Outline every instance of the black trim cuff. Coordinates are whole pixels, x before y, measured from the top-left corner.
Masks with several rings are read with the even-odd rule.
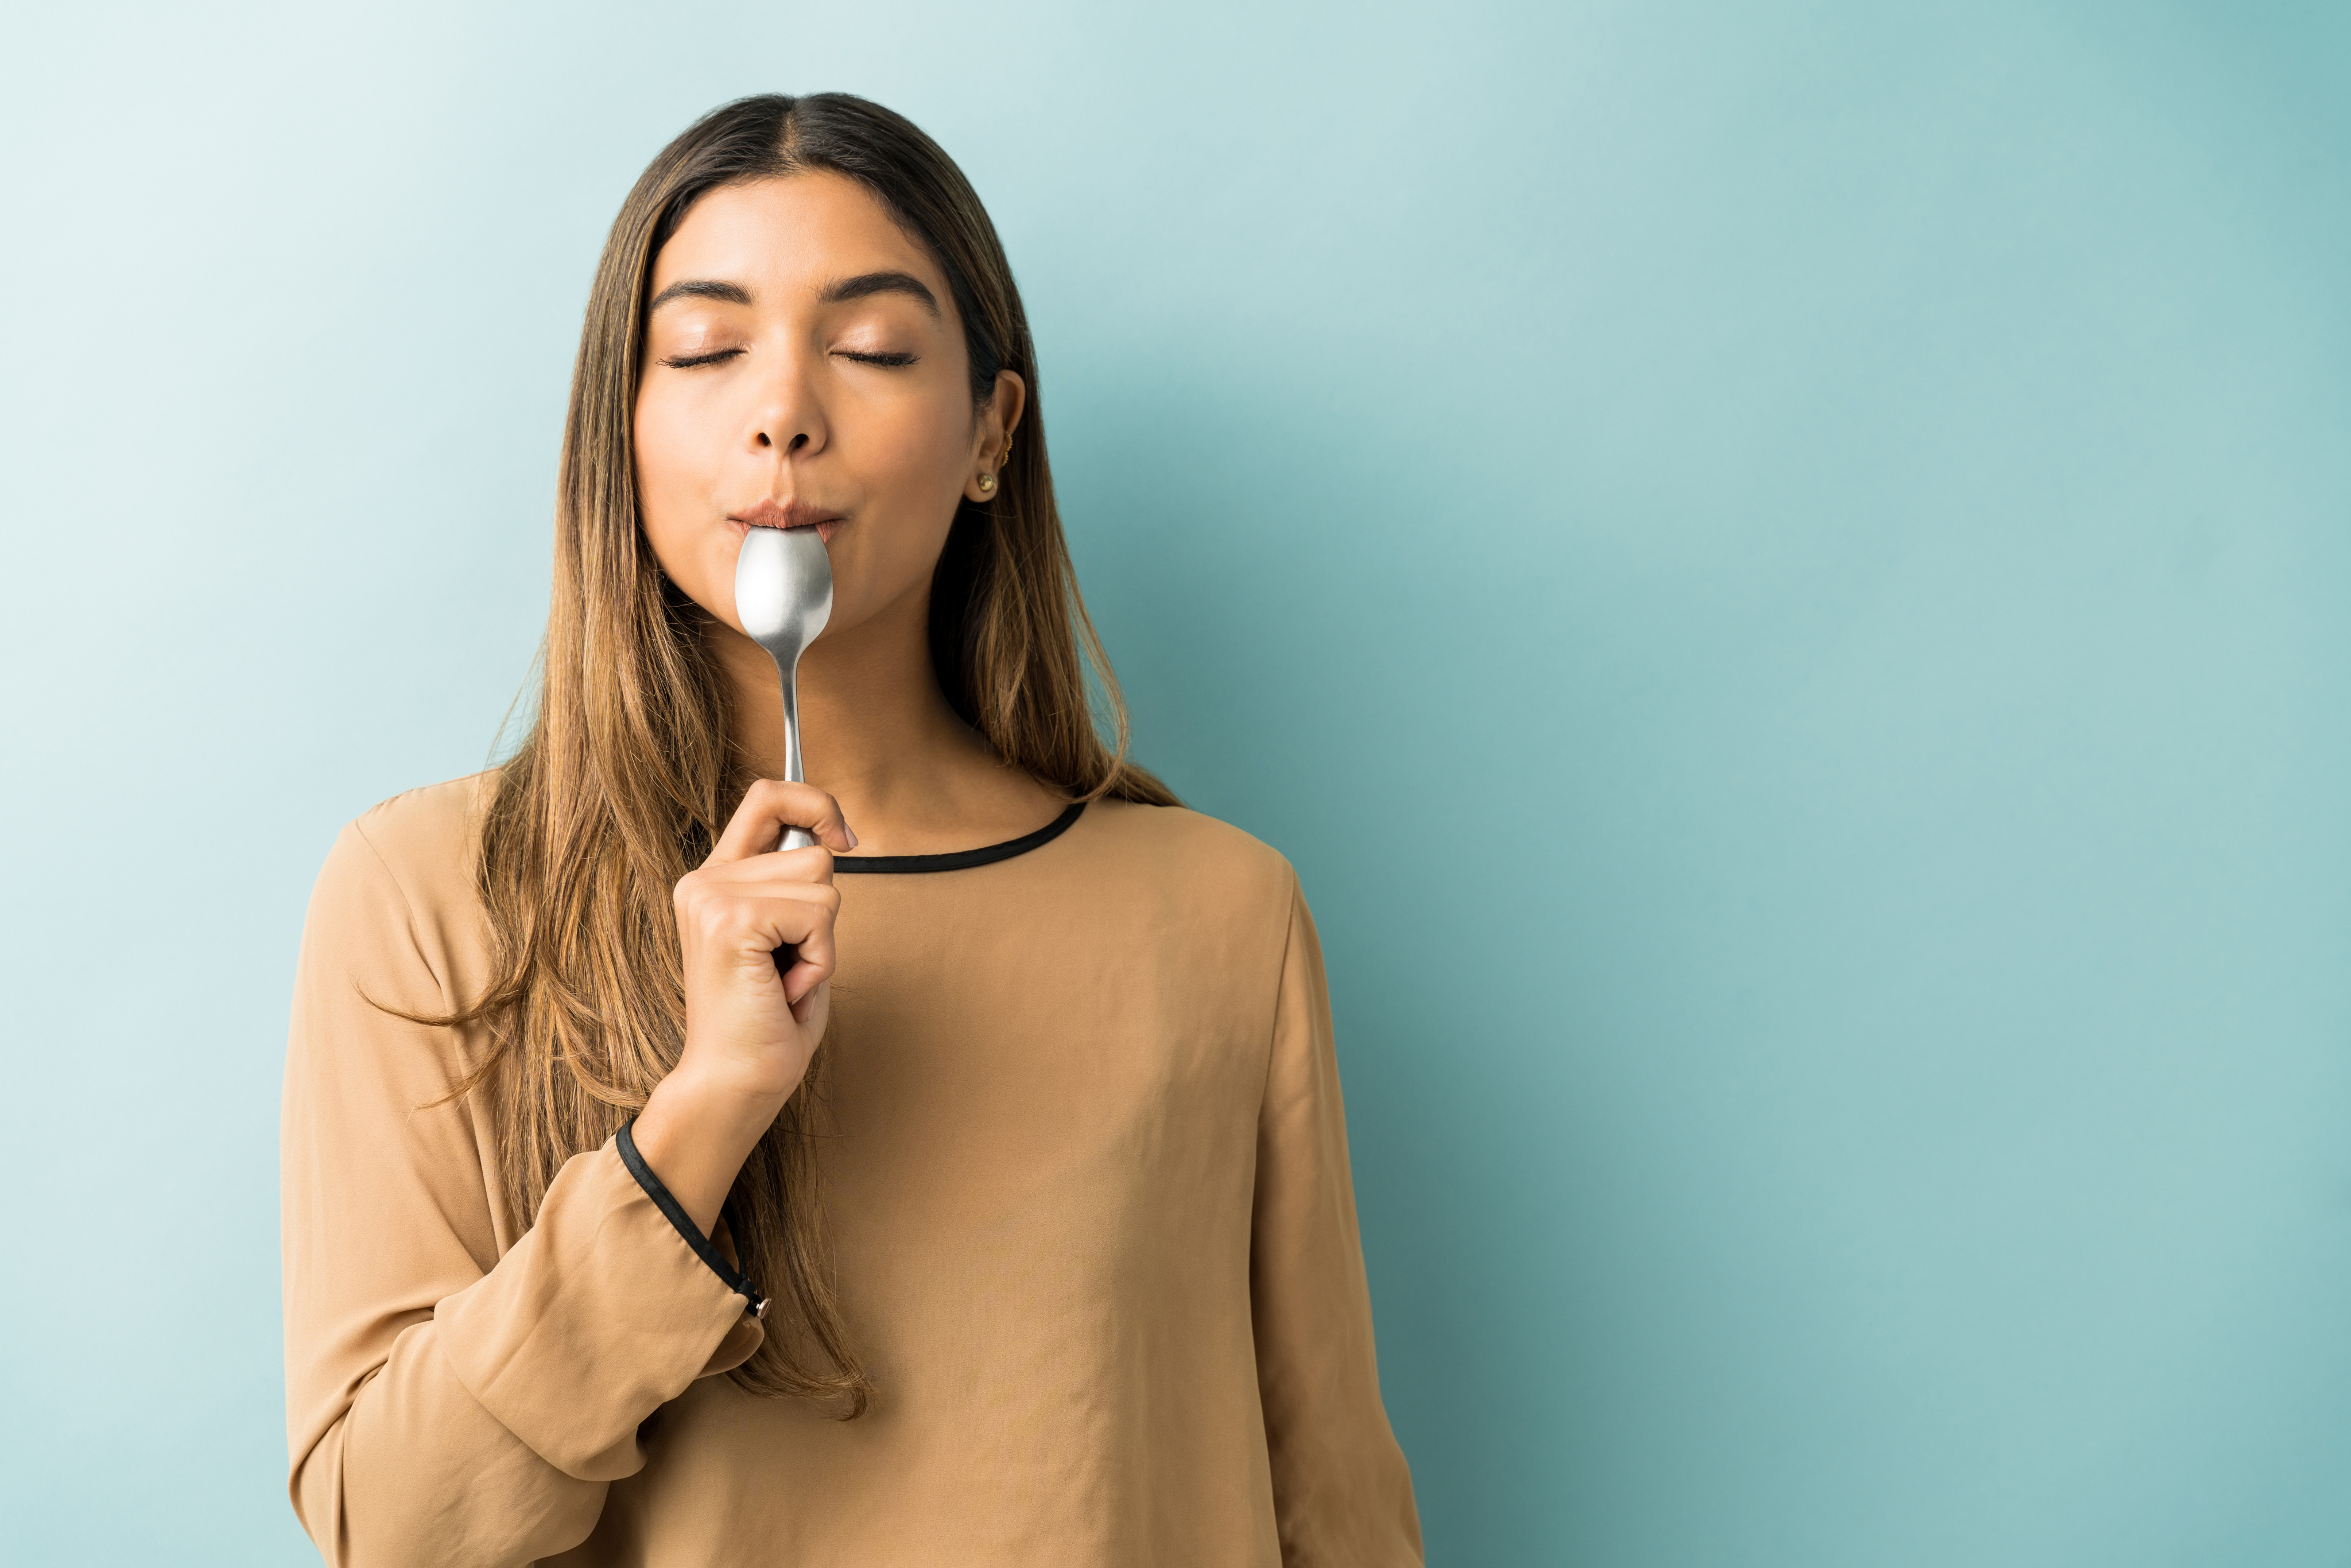
[[[626,1169],[695,1252],[729,1289],[745,1297],[748,1313],[764,1320],[769,1302],[742,1273],[729,1262],[710,1239],[700,1232],[673,1195],[647,1166],[633,1142],[633,1117],[616,1133],[616,1145]]]

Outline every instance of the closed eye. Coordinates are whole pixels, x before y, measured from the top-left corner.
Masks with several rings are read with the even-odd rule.
[[[883,352],[877,353],[845,350],[836,350],[841,356],[857,362],[893,368],[911,365],[916,362],[916,355],[905,352]]]
[[[669,368],[687,369],[721,362],[739,355],[745,351],[737,347],[702,354],[664,358],[659,362]]]

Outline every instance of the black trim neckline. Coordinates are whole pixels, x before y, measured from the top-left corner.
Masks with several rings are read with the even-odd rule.
[[[1015,839],[970,850],[940,853],[880,856],[835,855],[832,866],[834,873],[902,874],[955,871],[993,863],[1028,852],[1053,841],[1072,826],[1085,809],[1086,801],[1076,801],[1066,808],[1055,820],[1040,829]]]

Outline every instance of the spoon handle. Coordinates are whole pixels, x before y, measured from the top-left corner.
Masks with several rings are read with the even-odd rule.
[[[797,702],[797,660],[788,666],[779,659],[778,664],[781,679],[782,705],[785,727],[785,781],[804,782],[804,775]],[[782,851],[811,847],[819,841],[807,830],[797,826],[787,829],[778,848]]]
[[[796,690],[796,660],[789,664],[776,659],[781,679],[782,706],[785,727],[785,782],[804,782]],[[778,852],[810,847],[818,841],[805,828],[788,827],[778,847]],[[779,976],[789,969],[797,960],[797,946],[788,944],[774,950],[773,958]]]

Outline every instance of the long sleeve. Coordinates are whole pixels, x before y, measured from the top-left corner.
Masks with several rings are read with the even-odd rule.
[[[1424,1561],[1410,1476],[1380,1401],[1369,1300],[1351,1181],[1327,988],[1319,941],[1304,900],[1294,892],[1267,1083],[1260,1116],[1251,1257],[1254,1334],[1281,1549],[1286,1568],[1385,1568]]]
[[[457,1031],[410,1023],[387,1009],[442,1013],[464,999],[468,947],[445,831],[434,842],[380,810],[342,831],[318,882],[305,930],[291,1023],[282,1119],[284,1298],[292,1502],[331,1568],[501,1568],[563,1552],[595,1529],[608,1484],[642,1468],[638,1425],[699,1378],[740,1364],[757,1346],[760,1329],[632,1177],[611,1143],[565,1164],[528,1231],[505,1239],[481,1129],[465,1101],[444,1099],[463,1061]]]

